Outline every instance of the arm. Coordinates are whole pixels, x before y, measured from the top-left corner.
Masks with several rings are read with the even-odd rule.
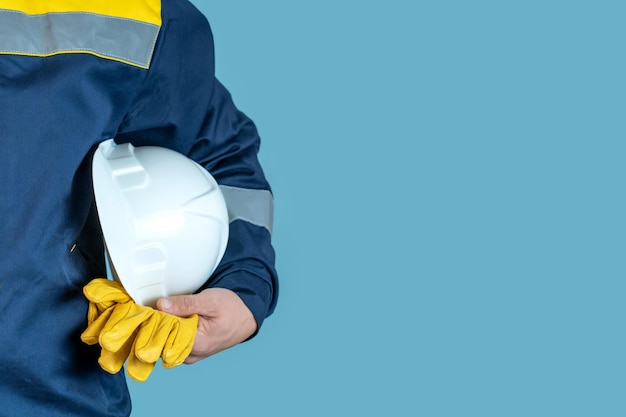
[[[276,303],[278,284],[271,238],[272,194],[257,157],[260,139],[254,123],[236,108],[228,92],[215,77],[214,70],[212,35],[207,21],[190,3],[163,1],[163,13],[164,20],[151,67],[146,73],[146,79],[116,136],[116,142],[132,142],[135,146],[152,145],[168,147],[187,155],[208,169],[220,184],[226,198],[231,219],[229,243],[221,264],[196,295],[182,298],[169,297],[170,307],[160,301],[159,307],[174,314],[185,315],[195,312],[200,315],[201,319],[192,357],[204,357],[245,340],[258,331],[264,319],[272,313]],[[218,345],[209,341],[221,340]]]

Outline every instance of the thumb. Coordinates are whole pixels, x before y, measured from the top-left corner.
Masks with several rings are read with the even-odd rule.
[[[177,296],[171,296],[160,298],[157,302],[157,309],[159,310],[176,316],[183,317],[198,313],[196,305],[195,307],[194,297],[191,295],[179,295]]]

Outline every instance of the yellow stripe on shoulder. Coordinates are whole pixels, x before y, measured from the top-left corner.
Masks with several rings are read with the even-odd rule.
[[[52,13],[77,12],[98,14],[107,16],[123,18],[135,20],[161,26],[161,0],[0,0],[0,9],[12,10],[22,12],[26,14],[33,15]]]

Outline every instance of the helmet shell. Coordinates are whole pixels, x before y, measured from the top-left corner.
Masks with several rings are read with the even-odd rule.
[[[155,146],[145,146],[135,147],[129,143],[117,145],[110,139],[101,143],[94,154],[92,168],[94,192],[97,210],[105,242],[112,275],[138,304],[154,307],[159,297],[192,293],[202,286],[215,270],[222,258],[227,246],[229,225],[227,207],[222,193],[217,183],[207,170],[189,158],[173,150]]]

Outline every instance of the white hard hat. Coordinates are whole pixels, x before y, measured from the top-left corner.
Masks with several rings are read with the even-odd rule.
[[[134,147],[128,143],[116,145],[112,139],[101,143],[95,153],[92,167],[94,191],[97,210],[106,246],[112,274],[124,287],[136,303],[154,307],[157,299],[164,296],[194,293],[210,276],[223,258],[228,238],[228,214],[223,195],[215,179],[202,167],[182,154],[166,148],[151,146]]]

